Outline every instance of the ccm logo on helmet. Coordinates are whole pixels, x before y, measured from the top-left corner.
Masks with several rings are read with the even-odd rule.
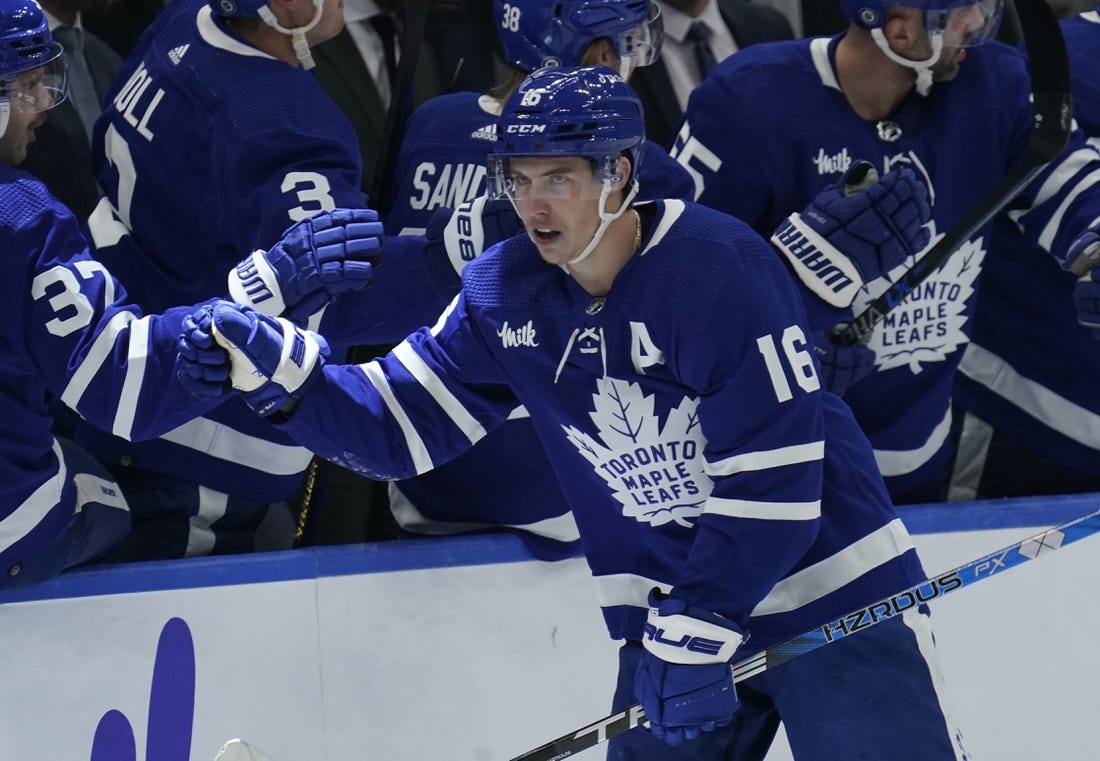
[[[542,133],[546,132],[546,125],[514,124],[510,125],[506,125],[505,131],[509,134],[529,134]]]

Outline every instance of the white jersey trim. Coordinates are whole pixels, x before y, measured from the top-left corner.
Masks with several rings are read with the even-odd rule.
[[[196,16],[196,27],[202,40],[213,47],[233,54],[277,60],[272,56],[258,49],[238,41],[221,30],[213,19],[212,10],[209,5],[203,5],[199,10]]]
[[[433,468],[434,464],[422,439],[395,396],[391,387],[381,369],[376,363],[370,362],[359,366],[369,382],[376,389],[390,414],[396,421],[401,430],[405,440],[406,448],[412,460],[417,474],[421,474]]]
[[[837,553],[788,576],[777,583],[769,593],[753,610],[752,617],[788,613],[832,594],[867,573],[913,549],[913,542],[899,517],[889,523],[846,547]]]
[[[526,524],[506,523],[508,524],[440,521],[426,517],[401,490],[399,485],[391,481],[388,487],[391,511],[400,528],[417,533],[436,535],[448,535],[470,531],[494,528],[510,528],[519,530],[559,542],[574,542],[580,539],[579,531],[571,512],[567,512],[561,515]]]
[[[707,463],[705,469],[707,474],[714,477],[729,476],[742,472],[757,471],[797,464],[822,460],[824,456],[824,440],[774,449],[741,454],[711,463]]]
[[[469,412],[416,352],[406,340],[393,349],[393,354],[417,381],[430,395],[468,439],[471,443],[475,443],[486,435],[486,431],[477,419]]]
[[[841,90],[830,60],[829,51],[830,38],[826,37],[812,39],[810,46],[810,51],[813,64],[818,73],[822,83],[825,87],[837,90]]]
[[[945,415],[932,431],[924,444],[918,448],[910,450],[874,450],[874,455],[880,471],[884,477],[894,477],[904,475],[915,471],[931,459],[940,449],[948,438],[951,429],[952,417],[950,406],[948,406]]]
[[[959,366],[961,373],[1019,408],[1027,414],[1063,435],[1086,447],[1100,450],[1100,415],[1076,404],[1022,375],[1005,360],[982,346],[971,343],[967,346]]]
[[[4,552],[26,536],[46,518],[50,512],[60,501],[68,474],[60,445],[55,438],[51,448],[57,463],[57,472],[46,480],[20,505],[15,510],[0,521],[0,552]]]
[[[206,418],[200,417],[186,423],[162,435],[161,439],[217,459],[241,465],[276,477],[295,475],[303,472],[309,464],[312,454],[304,447],[276,443],[259,437],[248,435]]]
[[[716,498],[712,496],[705,502],[703,514],[720,515],[736,518],[787,521],[797,520],[802,521],[816,520],[821,516],[820,500],[805,502],[784,502],[741,500]]]
[[[97,373],[105,363],[112,358],[119,335],[136,320],[135,314],[129,311],[119,311],[113,316],[96,337],[80,364],[70,378],[61,396],[61,400],[73,410],[78,410],[81,399]]]

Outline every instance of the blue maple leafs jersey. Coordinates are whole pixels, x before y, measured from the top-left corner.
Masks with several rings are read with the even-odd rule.
[[[837,80],[834,59],[838,37],[763,44],[746,49],[720,63],[691,97],[672,153],[695,175],[698,201],[743,219],[766,235],[789,213],[800,210],[856,160],[871,160],[881,172],[900,164],[911,166],[928,184],[932,206],[933,244],[1022,160],[1030,132],[1029,80],[1022,55],[1003,44],[991,43],[969,50],[955,81],[935,84],[927,98],[912,92],[889,119],[867,123],[852,110]],[[876,354],[876,370],[844,395],[871,442],[895,503],[941,500],[944,496],[950,454],[950,399],[954,372],[965,346],[980,274],[989,249],[990,231],[987,227],[966,243],[876,328],[869,344]],[[1010,218],[1028,240],[1047,251],[1062,252],[1100,213],[1100,188],[1081,180],[1100,167],[1093,158],[1073,151],[1046,169],[1012,208]],[[811,323],[817,331],[852,315],[829,311],[807,292]],[[871,282],[856,298],[851,311],[861,312],[886,286]]]
[[[5,421],[0,441],[0,584],[8,579],[10,568],[29,559],[61,536],[77,511],[95,503],[126,509],[125,499],[101,471],[85,468],[80,455],[52,435],[51,405],[59,401],[98,426],[130,439],[146,438],[169,429],[211,407],[210,402],[197,400],[177,383],[175,372],[176,341],[191,307],[173,309],[160,316],[145,316],[127,301],[125,291],[101,263],[90,256],[76,220],[35,178],[10,166],[0,164],[0,246],[7,258],[0,312],[4,361],[0,367],[0,413]]]
[[[1100,376],[1100,346],[1089,331],[1078,323],[1072,301],[1075,277],[1050,260],[1035,256],[1034,249],[1005,221],[994,228],[993,254],[986,263],[982,292],[974,318],[971,344],[967,347],[960,364],[955,393],[958,404],[1053,461],[1080,472],[1100,476],[1100,397],[1096,392],[1096,381]],[[1069,53],[1072,73],[1074,118],[1087,136],[1100,137],[1100,16],[1094,11],[1065,19],[1061,25]],[[1100,182],[1099,173],[1087,179],[1091,184]],[[1090,149],[1078,147],[1085,157]]]
[[[468,92],[459,92],[433,98],[421,105],[410,117],[398,157],[395,179],[397,186],[394,203],[386,220],[387,231],[393,234],[422,235],[433,212],[440,207],[455,207],[466,201],[484,194],[486,189],[486,160],[496,141],[496,125],[499,114],[499,104],[492,96]],[[692,200],[693,187],[690,176],[657,145],[647,142],[643,146],[638,178],[640,182],[639,199],[676,198]]]
[[[560,488],[523,408],[518,409],[511,420],[455,460],[418,477],[401,481],[390,490],[391,508],[400,526],[421,533],[448,533],[479,528],[511,526],[518,529],[531,550],[545,559],[566,556],[578,550],[577,531]],[[436,208],[457,206],[486,192],[486,158],[495,145],[499,103],[492,96],[463,91],[427,100],[410,118],[394,174],[398,185],[395,202],[386,220],[390,233],[421,234]],[[688,173],[657,145],[647,142],[641,150],[639,199],[691,198],[693,186]]]
[[[451,459],[505,420],[518,402],[526,407],[574,512],[612,637],[640,638],[651,587],[673,588],[689,604],[718,612],[748,626],[759,648],[872,599],[908,586],[923,575],[914,548],[891,507],[865,438],[840,399],[819,389],[799,294],[775,252],[742,223],[705,207],[670,199],[642,212],[649,221],[641,249],[623,268],[606,298],[591,298],[560,268],[543,263],[533,243],[522,234],[497,245],[465,268],[462,292],[437,323],[410,336],[384,358],[362,365],[330,365],[284,427],[298,440],[332,460],[375,477],[409,476]]]
[[[87,224],[99,258],[109,266],[136,301],[148,311],[225,295],[227,272],[255,248],[269,248],[293,222],[336,207],[363,208],[358,143],[351,125],[309,72],[269,56],[233,35],[202,0],[172,0],[151,26],[121,70],[95,128],[93,152],[96,171],[106,196]],[[294,496],[312,456],[241,404],[233,402],[139,447],[84,425],[76,438],[101,459],[173,476],[251,502],[245,507],[231,500],[229,510],[248,511]],[[321,325],[336,353],[354,342],[386,343],[433,319],[450,299],[436,297],[423,274],[420,244],[410,241],[409,255],[400,254],[404,241],[386,243],[386,265],[379,268],[374,287],[330,306]],[[119,220],[141,246],[140,256],[117,244]]]

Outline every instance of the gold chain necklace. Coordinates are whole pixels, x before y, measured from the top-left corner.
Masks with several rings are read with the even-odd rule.
[[[633,250],[637,251],[640,246],[641,240],[641,222],[639,213],[635,210],[632,209],[636,222],[634,240]]]

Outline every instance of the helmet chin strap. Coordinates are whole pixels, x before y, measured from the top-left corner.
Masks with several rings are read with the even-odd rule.
[[[295,53],[299,61],[306,70],[313,69],[315,64],[305,35],[317,25],[323,13],[323,0],[314,0],[315,11],[312,20],[304,26],[291,29],[283,27],[278,21],[268,5],[264,5],[259,9],[258,14],[265,23],[277,31],[290,36]]]
[[[917,74],[916,89],[921,96],[927,96],[933,83],[932,66],[939,60],[943,45],[943,34],[930,34],[932,53],[928,58],[922,61],[915,61],[902,57],[892,50],[881,28],[875,28],[870,31],[872,37],[880,48],[889,59],[899,64],[915,70]]]
[[[10,99],[5,97],[0,99],[0,138],[2,138],[6,132],[10,117],[11,110]]]
[[[631,186],[617,211],[611,214],[605,212],[606,199],[611,191],[612,181],[608,179],[603,180],[599,203],[599,214],[601,222],[592,239],[583,251],[560,266],[568,273],[570,265],[575,265],[584,260],[598,245],[610,224],[624,214],[638,191],[638,182],[631,177]]]

